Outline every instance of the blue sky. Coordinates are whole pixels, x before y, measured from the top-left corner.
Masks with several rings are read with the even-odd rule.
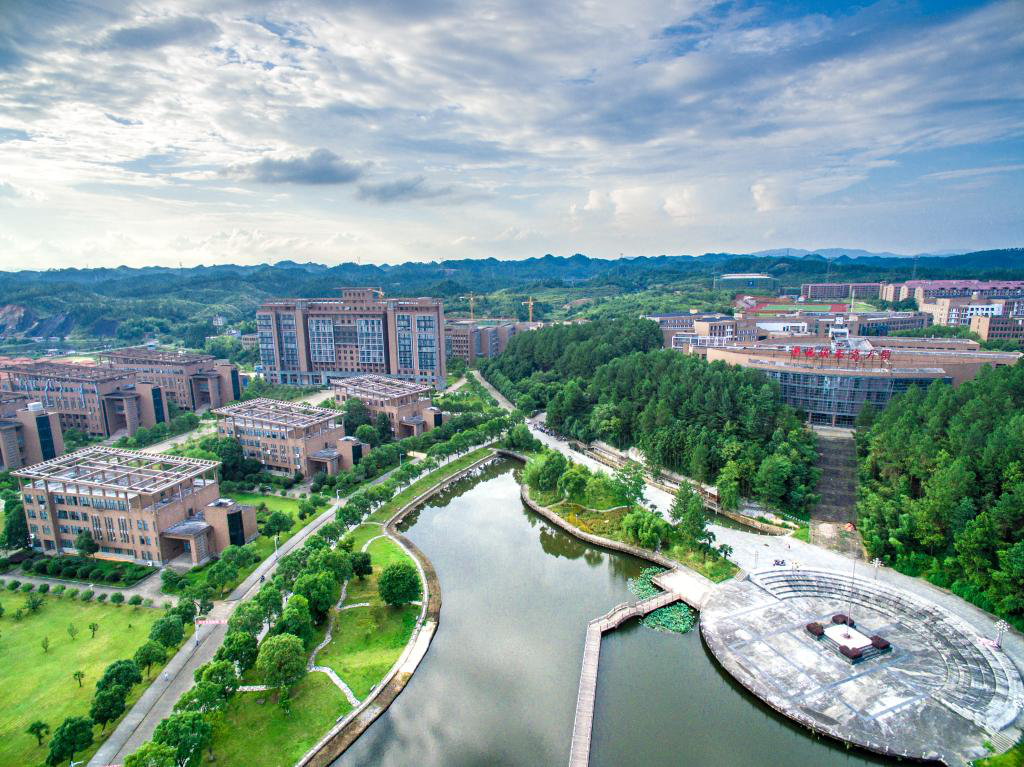
[[[758,250],[780,247],[846,247],[906,253],[1024,245],[1024,3],[834,2],[522,2],[384,0],[372,3],[247,1],[65,2],[6,0],[0,13],[0,268],[276,261],[381,262],[491,256],[513,258],[580,252],[599,257]]]

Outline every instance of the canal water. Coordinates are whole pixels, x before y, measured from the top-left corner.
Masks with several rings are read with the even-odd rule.
[[[334,763],[339,767],[536,767],[567,765],[586,622],[630,597],[626,582],[648,565],[635,558],[594,548],[560,531],[522,505],[512,461],[502,460],[487,467],[479,477],[460,481],[405,520],[403,531],[432,561],[441,583],[442,607],[438,631],[425,658],[396,702]],[[751,699],[719,670],[704,648],[696,630],[684,636],[654,632],[635,621],[605,636],[602,651],[591,762],[592,767],[698,767],[784,767],[802,765],[858,767],[888,763],[813,737]]]

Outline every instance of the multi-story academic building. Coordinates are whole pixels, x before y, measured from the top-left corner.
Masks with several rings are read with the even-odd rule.
[[[39,402],[46,409],[57,413],[63,430],[74,428],[93,435],[105,437],[124,435],[131,436],[140,427],[150,427],[168,420],[167,403],[163,388],[157,384],[139,381],[135,372],[114,370],[108,367],[50,362],[33,362],[0,367],[0,390],[23,395],[30,401]]]
[[[87,530],[99,545],[99,557],[161,565],[184,554],[194,566],[204,563],[230,545],[243,545],[258,536],[255,510],[220,496],[216,472],[219,462],[106,447],[89,447],[54,459],[17,470],[32,547],[48,554],[75,553],[75,536]]]
[[[370,373],[391,375],[441,388],[445,382],[445,361],[444,310],[441,300],[430,298],[384,298],[378,290],[363,288],[342,289],[340,298],[290,299],[269,301],[263,304],[257,314],[260,355],[265,377],[272,382],[305,385],[325,385],[329,378]]]
[[[26,395],[0,392],[0,471],[7,471],[51,459],[64,453],[63,437],[58,414],[44,409],[41,403],[29,401]]]
[[[333,380],[335,398],[339,405],[352,397],[361,400],[373,418],[382,413],[388,417],[394,436],[399,439],[420,434],[444,423],[448,416],[432,404],[428,396],[431,387],[384,376],[368,375],[358,377]]]
[[[102,355],[111,369],[136,372],[138,380],[159,385],[170,400],[182,409],[195,411],[219,407],[240,397],[243,390],[237,367],[226,360],[219,360],[208,354],[198,354],[164,350],[142,346],[107,351]]]
[[[238,439],[246,457],[258,460],[268,469],[291,474],[298,472],[307,477],[321,471],[331,474],[354,467],[371,448],[352,436],[345,436],[341,411],[265,398],[260,398],[236,403],[213,411],[218,417],[218,436]]]
[[[478,358],[488,358],[496,356],[504,351],[510,339],[523,330],[532,329],[529,323],[519,323],[510,319],[455,319],[446,321],[445,328],[446,357],[451,358],[460,358],[472,366]]]
[[[1009,316],[974,316],[969,323],[971,331],[978,334],[983,341],[996,340],[1013,340],[1024,345],[1024,316],[1013,317]]]
[[[784,344],[768,343],[710,348],[706,351],[707,359],[759,369],[779,382],[782,400],[805,414],[810,423],[850,427],[866,402],[882,409],[893,396],[915,386],[925,387],[938,380],[957,385],[976,376],[984,365],[1012,365],[1022,356],[1018,353],[997,353],[974,351],[951,351],[947,348],[930,348],[926,339],[905,339],[873,338],[849,338],[839,343],[829,339],[815,339]],[[948,341],[940,340],[940,347],[948,347]]]
[[[893,302],[913,298],[917,301],[919,309],[923,303],[930,303],[939,298],[1024,298],[1024,281],[1002,280],[913,280],[902,283],[883,284],[881,294],[882,299]]]
[[[919,305],[921,310],[930,314],[936,325],[957,326],[969,326],[975,317],[1024,317],[1024,299],[983,298],[937,298]]]

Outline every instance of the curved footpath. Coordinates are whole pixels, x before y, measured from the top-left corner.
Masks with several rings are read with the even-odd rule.
[[[416,628],[399,658],[379,684],[358,706],[342,718],[296,763],[296,767],[326,767],[339,757],[391,704],[403,690],[426,653],[436,631],[440,616],[441,600],[440,587],[436,572],[427,556],[397,529],[398,524],[410,513],[432,497],[496,458],[498,454],[492,452],[437,483],[399,508],[383,525],[383,535],[394,542],[408,554],[417,565],[427,598],[422,605]]]

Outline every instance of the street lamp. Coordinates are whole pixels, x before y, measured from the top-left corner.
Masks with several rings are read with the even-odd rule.
[[[1009,628],[1009,624],[1004,620],[999,620],[995,625],[996,634],[995,645],[997,648],[1001,648],[1001,640],[1003,635]]]
[[[874,568],[874,577],[877,581],[878,573],[879,569],[883,564],[880,558],[876,557],[871,562]]]
[[[275,563],[278,559],[278,549],[279,537],[279,533],[276,533],[274,537],[275,545]]]

